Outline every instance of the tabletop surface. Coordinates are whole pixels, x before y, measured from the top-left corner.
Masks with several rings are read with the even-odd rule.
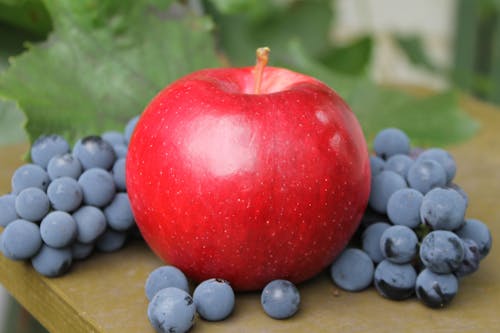
[[[491,332],[500,330],[500,265],[494,264],[500,260],[500,250],[495,241],[500,235],[500,110],[465,97],[461,104],[482,124],[479,133],[470,141],[448,148],[457,161],[458,167],[456,181],[468,193],[470,200],[467,216],[479,219],[488,224],[493,236],[493,247],[488,257],[484,259],[478,272],[461,280],[458,295],[447,308],[437,310],[429,309],[416,300],[393,301],[382,298],[372,287],[362,292],[352,293],[338,290],[325,273],[299,286],[302,300],[300,311],[293,318],[286,320],[275,320],[268,317],[260,307],[260,293],[237,293],[235,310],[231,317],[221,322],[208,322],[198,318],[192,332],[430,332]],[[133,240],[116,253],[96,253],[86,260],[74,264],[68,274],[58,278],[46,278],[36,273],[29,263],[10,261],[0,254],[0,283],[51,332],[121,332],[154,332],[147,319],[146,311],[148,303],[144,293],[144,283],[149,273],[162,264],[141,240]],[[27,149],[26,145],[0,147],[0,195],[10,191],[10,178],[16,167],[22,163],[21,157]]]

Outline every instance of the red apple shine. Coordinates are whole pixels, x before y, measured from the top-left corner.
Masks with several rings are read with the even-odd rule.
[[[369,159],[365,139],[355,115],[336,93],[316,79],[281,68],[265,67],[260,59],[256,67],[209,69],[194,72],[169,85],[154,98],[142,114],[130,142],[126,166],[127,188],[138,227],[149,246],[163,260],[177,267],[195,281],[216,277],[227,279],[235,290],[258,290],[272,280],[282,278],[298,283],[314,276],[330,264],[346,245],[358,226],[366,206],[370,188]]]

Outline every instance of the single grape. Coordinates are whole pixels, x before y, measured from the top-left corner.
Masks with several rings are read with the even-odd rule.
[[[478,246],[474,240],[470,239],[462,239],[464,246],[464,257],[460,265],[454,272],[457,277],[463,277],[471,274],[478,270],[481,258]]]
[[[92,168],[83,172],[78,181],[82,189],[83,195],[83,200],[84,204],[99,207],[103,207],[109,204],[114,197],[116,190],[113,177],[110,172],[100,168]]]
[[[124,144],[116,144],[112,146],[116,156],[116,159],[125,158],[127,155],[128,151],[128,147]]]
[[[118,250],[122,248],[127,238],[127,232],[117,231],[107,228],[103,234],[97,239],[96,243],[96,247],[99,251],[104,252],[113,252]]]
[[[42,241],[38,225],[32,222],[21,219],[17,219],[7,225],[2,233],[2,246],[1,246],[4,256],[12,260],[25,260],[31,258],[38,252],[42,245]]]
[[[135,128],[140,116],[139,115],[130,119],[126,125],[124,132],[125,139],[127,143],[129,143]]]
[[[374,264],[370,257],[362,250],[355,248],[346,248],[333,263],[330,268],[330,275],[334,283],[341,288],[348,291],[360,291],[368,287],[373,282]]]
[[[124,145],[126,144],[125,137],[121,132],[115,131],[106,131],[101,135],[102,139],[106,141],[113,146],[114,145],[120,144]]]
[[[32,145],[30,150],[31,156],[31,160],[36,164],[46,169],[50,159],[55,156],[60,154],[69,153],[70,147],[68,143],[65,139],[58,135],[45,135],[39,137]]]
[[[416,280],[416,294],[419,300],[420,300],[426,305],[432,308],[441,308],[449,304],[458,292],[458,281],[454,274],[437,274],[429,269],[425,269],[420,272]]]
[[[384,168],[385,161],[380,157],[375,155],[371,155],[370,158],[370,162],[371,176],[373,177],[382,171]]]
[[[151,301],[148,306],[147,312],[148,318],[151,324],[158,333],[172,333],[170,332],[182,333],[186,332],[193,326],[196,312],[195,304],[191,296],[183,290],[173,287],[169,287],[163,289],[156,294]]]
[[[399,225],[395,225],[386,229],[381,236],[380,241],[380,247],[383,254],[389,261],[399,264],[410,263],[416,256],[418,248],[418,238],[414,231],[407,226]]]
[[[424,237],[421,243],[419,255],[422,262],[425,266],[434,272],[440,274],[446,274],[451,273],[457,269],[461,264],[464,258],[464,246],[462,241],[454,232],[443,230],[437,230],[431,232]]]
[[[77,241],[86,244],[92,243],[96,241],[105,231],[107,226],[107,222],[104,214],[99,208],[92,206],[82,206],[71,215],[75,221],[77,225]]]
[[[168,265],[158,267],[149,274],[145,284],[145,290],[146,296],[150,301],[157,292],[165,288],[170,287],[175,287],[189,293],[189,287],[187,278],[181,270],[174,266]]]
[[[446,184],[446,173],[442,166],[437,162],[433,160],[427,159],[420,160],[416,160],[411,166],[408,171],[407,178],[408,183],[410,187],[419,191],[423,194],[425,194],[435,187],[444,187]]]
[[[81,140],[80,144],[76,145],[73,154],[81,163],[85,171],[92,168],[100,168],[110,170],[115,161],[116,157],[115,153],[111,144],[104,140],[99,136],[87,136]]]
[[[125,165],[126,161],[125,158],[119,158],[121,159],[117,159],[112,169],[112,173],[115,184],[116,187],[118,191],[126,191]]]
[[[12,189],[13,194],[18,194],[24,189],[31,187],[38,187],[45,192],[50,182],[49,176],[43,168],[38,165],[34,164],[24,164],[15,170],[11,179],[11,183]]]
[[[61,177],[70,177],[76,179],[81,175],[82,171],[82,166],[79,160],[70,153],[66,153],[64,154],[56,155],[49,160],[47,168],[47,172],[51,180]]]
[[[135,223],[134,217],[131,208],[129,198],[126,192],[118,192],[115,196],[109,205],[104,208],[103,210],[107,220],[108,226],[115,230],[120,231],[125,231],[131,228]]]
[[[414,162],[412,158],[407,155],[401,154],[396,154],[388,158],[384,165],[384,170],[394,171],[395,172],[399,174],[404,178],[406,178],[409,169]]]
[[[68,177],[64,176],[53,180],[50,184],[47,190],[47,194],[51,204],[54,209],[63,211],[67,212],[71,212],[77,209],[81,204],[83,200],[83,192],[81,187],[79,183],[73,178]]]
[[[382,222],[378,222],[368,226],[363,232],[361,237],[362,245],[362,250],[367,253],[374,263],[378,263],[385,259],[380,246],[380,239],[384,231],[391,226],[389,223]]]
[[[418,160],[422,160],[427,159],[433,160],[437,162],[442,166],[446,173],[446,183],[450,183],[455,176],[456,172],[456,163],[454,159],[450,153],[443,149],[439,148],[431,148],[424,151],[418,156]]]
[[[481,221],[477,219],[466,219],[464,223],[461,228],[457,229],[455,232],[460,238],[465,239],[471,239],[476,242],[479,252],[481,260],[489,253],[492,245],[492,238],[491,233],[487,225]]]
[[[387,209],[387,204],[390,197],[396,191],[407,187],[405,179],[398,174],[392,171],[384,170],[378,174],[373,178],[369,200],[369,203],[372,209],[379,213],[385,214]]]
[[[233,290],[228,281],[222,279],[212,278],[213,279],[206,280],[200,283],[195,289],[193,294],[193,298],[196,308],[196,309],[200,316],[206,320],[213,321],[218,321],[226,319],[233,311],[235,303],[235,295]]]
[[[72,244],[71,245],[71,251],[73,260],[81,260],[85,259],[90,256],[90,255],[93,251],[95,246],[93,243],[89,243],[85,244],[77,241]]]
[[[381,131],[375,136],[374,140],[373,147],[377,155],[385,160],[394,155],[399,154],[404,154],[408,155],[410,148],[410,141],[407,135],[402,130],[395,128],[386,128]]]
[[[31,260],[32,265],[37,272],[45,276],[50,277],[55,277],[60,276],[64,274],[70,269],[72,262],[72,253],[70,247],[60,248],[53,248],[49,246],[44,244],[39,251]]]
[[[403,225],[413,229],[414,228],[418,227],[421,222],[420,213],[420,208],[422,203],[423,195],[417,190],[409,188],[404,188],[394,192],[390,197],[387,204],[387,214],[391,222],[396,225]]]
[[[413,295],[415,288],[415,283],[417,275],[415,270],[411,264],[395,264],[386,259],[380,262],[377,266],[374,273],[374,284],[376,289],[382,296],[394,300],[401,300],[406,299]]]
[[[16,199],[16,195],[12,194],[7,194],[0,196],[0,227],[6,227],[10,223],[15,220],[19,218],[16,211],[15,204]]]
[[[435,188],[431,190],[424,196],[420,210],[420,214],[422,222],[428,225],[435,230],[454,230],[460,227],[464,223],[466,208],[466,203],[462,196],[456,191],[452,189],[442,188]]]
[[[40,231],[43,241],[48,245],[54,248],[61,248],[69,246],[77,237],[77,224],[71,215],[66,212],[60,211],[52,211],[43,219],[40,225]]]
[[[270,282],[264,287],[261,296],[261,304],[266,314],[275,319],[285,319],[293,316],[298,311],[300,304],[300,294],[296,286],[288,280],[278,279]]]
[[[36,187],[31,187],[22,190],[17,196],[15,201],[15,205],[16,211],[19,217],[28,221],[37,222],[43,219],[49,211],[50,207],[49,199],[46,193],[40,189]]]
[[[451,182],[453,183],[449,183],[445,188],[453,189],[459,193],[465,201],[466,203],[466,207],[467,207],[469,202],[469,198],[467,194],[463,188],[461,188],[458,184]]]

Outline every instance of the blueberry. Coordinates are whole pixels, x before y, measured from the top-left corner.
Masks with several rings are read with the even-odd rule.
[[[298,290],[294,284],[287,280],[280,279],[274,280],[268,283],[264,288],[261,295],[261,304],[266,314],[275,319],[285,319],[291,317],[298,311],[300,304],[300,295]]]
[[[169,265],[165,265],[157,268],[150,273],[146,281],[145,286],[145,290],[147,298],[151,300],[158,291],[165,288],[170,287],[175,287],[189,293],[189,287],[187,278],[181,270],[174,266]]]
[[[195,289],[193,295],[193,299],[195,303],[197,311],[200,315],[203,318],[210,321],[218,321],[227,318],[232,312],[234,308],[235,300],[234,292],[227,280],[213,278],[212,279],[206,280],[200,283]]]
[[[196,312],[194,301],[190,295],[183,290],[173,287],[169,287],[161,290],[154,296],[148,306],[147,312],[148,318],[151,324],[157,332],[166,333],[181,333],[186,332],[193,326]]]

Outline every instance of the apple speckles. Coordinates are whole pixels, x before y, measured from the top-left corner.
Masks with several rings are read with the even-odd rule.
[[[317,111],[316,111],[315,115],[318,120],[321,124],[325,125],[329,123],[329,119],[328,115],[325,111],[319,110]]]

